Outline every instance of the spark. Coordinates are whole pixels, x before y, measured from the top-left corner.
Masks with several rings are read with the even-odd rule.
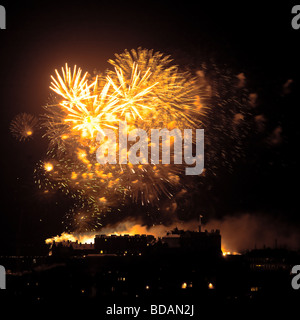
[[[46,162],[44,165],[45,170],[49,172],[53,170],[53,166],[50,162]]]
[[[112,85],[120,102],[114,109],[113,112],[116,113],[120,112],[121,116],[126,116],[125,121],[132,116],[135,120],[138,116],[142,121],[143,119],[141,113],[148,109],[151,110],[152,108],[149,103],[149,99],[152,98],[150,94],[154,86],[155,86],[159,83],[157,82],[148,86],[148,80],[151,75],[150,68],[145,71],[143,76],[139,68],[138,64],[134,63],[132,67],[132,71],[130,79],[126,79],[123,72],[121,68],[115,68],[115,73],[117,77],[115,82],[110,76],[107,76],[108,83]]]

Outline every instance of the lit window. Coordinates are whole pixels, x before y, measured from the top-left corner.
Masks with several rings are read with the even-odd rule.
[[[250,291],[251,289],[251,292],[257,292],[259,288],[257,287],[251,287]]]

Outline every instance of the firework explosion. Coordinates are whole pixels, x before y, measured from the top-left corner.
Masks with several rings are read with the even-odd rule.
[[[39,162],[35,170],[35,180],[39,187],[48,190],[59,190],[74,199],[75,207],[66,215],[64,223],[68,231],[73,229],[86,231],[100,225],[100,218],[116,206],[121,207],[129,200],[142,204],[159,205],[162,198],[172,199],[175,193],[182,189],[181,178],[183,170],[182,166],[175,165],[151,164],[151,158],[148,164],[99,164],[96,159],[96,151],[99,146],[97,134],[104,134],[104,128],[117,129],[120,121],[126,121],[129,130],[139,128],[148,132],[154,128],[183,129],[188,128],[195,129],[200,127],[204,109],[200,107],[200,98],[194,78],[188,72],[180,72],[177,66],[172,65],[170,57],[151,50],[139,49],[125,52],[116,56],[116,60],[108,60],[113,67],[105,76],[100,74],[92,77],[75,66],[72,70],[67,64],[60,71],[55,71],[56,77],[52,76],[50,89],[56,93],[55,100],[45,106],[42,125],[46,130],[45,136],[49,139],[49,148],[46,161]]]
[[[38,128],[38,119],[33,115],[25,113],[21,113],[16,116],[11,122],[10,126],[10,130],[12,134],[16,139],[20,141],[24,141],[30,139]]]
[[[75,66],[72,70],[67,64],[59,71],[55,70],[56,77],[52,76],[50,89],[55,93],[54,99],[43,108],[47,111],[42,117],[42,126],[49,141],[49,147],[45,160],[38,163],[34,172],[35,181],[40,189],[48,191],[61,191],[74,200],[74,206],[65,216],[64,223],[66,231],[85,232],[95,230],[101,226],[101,219],[111,212],[122,208],[131,202],[162,208],[167,212],[174,213],[193,193],[193,189],[201,187],[217,175],[218,168],[226,166],[230,171],[237,158],[243,156],[242,145],[250,129],[244,120],[250,113],[249,108],[250,104],[248,92],[232,74],[221,71],[213,64],[210,68],[203,66],[193,78],[190,72],[181,72],[177,66],[173,65],[170,57],[158,52],[140,48],[117,55],[115,60],[108,60],[113,68],[104,75],[100,74],[93,77]],[[101,164],[97,162],[96,152],[100,144],[96,136],[104,134],[106,129],[118,129],[120,121],[126,121],[129,130],[137,128],[144,130],[148,133],[151,129],[196,129],[205,128],[205,172],[196,186],[194,179],[187,179],[182,165],[168,164],[153,164],[149,151],[147,164]],[[174,154],[170,140],[171,159]],[[118,151],[117,146],[107,146]],[[227,145],[235,146],[227,149]]]

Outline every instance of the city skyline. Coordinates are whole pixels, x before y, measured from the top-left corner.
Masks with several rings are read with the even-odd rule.
[[[34,1],[19,4],[9,1],[1,3],[1,16],[5,15],[5,28],[0,29],[0,99],[1,163],[0,262],[8,271],[7,286],[16,284],[8,293],[9,297],[26,296],[28,282],[28,301],[50,300],[56,289],[47,279],[62,279],[59,287],[75,299],[96,302],[103,298],[110,303],[112,298],[126,296],[146,298],[156,294],[185,297],[197,300],[199,294],[205,301],[235,304],[235,298],[241,305],[273,300],[282,293],[293,300],[297,291],[291,287],[291,266],[299,261],[300,239],[300,221],[298,196],[299,92],[299,36],[297,6],[290,2],[264,4],[260,2],[227,3],[152,1],[107,2],[89,0],[84,3],[79,1],[42,3]],[[189,243],[179,232],[172,243],[180,239],[180,250],[167,250],[158,240],[154,250],[140,256],[109,253],[91,255],[71,254],[66,250],[56,256],[49,256],[49,244],[64,241],[83,243],[95,238],[95,248],[110,235],[121,241],[124,234],[129,234],[131,243],[144,233],[162,240],[170,230],[183,230],[198,241]],[[205,258],[194,248],[209,247],[208,234],[215,234],[219,229],[221,257]],[[180,132],[183,136],[165,141],[158,136],[151,150],[149,142],[150,132]],[[204,141],[195,136],[189,142],[194,152],[186,153],[183,142],[186,130],[204,133]],[[111,140],[106,134],[115,131],[123,120],[130,128],[123,137],[120,130]],[[186,164],[191,165],[191,158],[199,160],[197,173],[185,174]],[[121,137],[127,143],[124,155],[117,141]],[[121,163],[106,163],[112,152]],[[195,148],[199,139],[203,142],[204,154]],[[139,273],[137,265],[147,271]],[[78,284],[72,281],[78,276]]]

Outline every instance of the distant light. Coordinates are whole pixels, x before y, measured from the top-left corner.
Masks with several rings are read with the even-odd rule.
[[[234,252],[226,251],[222,251],[223,256],[225,257],[229,255],[241,255],[241,253],[233,251]]]
[[[260,289],[257,287],[251,287],[250,291],[251,289],[251,292],[256,292]]]
[[[185,282],[183,283],[182,283],[181,287],[182,289],[186,289],[187,287],[187,283]]]
[[[146,290],[149,290],[150,287],[147,285],[146,288]]]
[[[215,288],[213,284],[211,283],[208,284],[208,289],[212,290],[213,289]]]

